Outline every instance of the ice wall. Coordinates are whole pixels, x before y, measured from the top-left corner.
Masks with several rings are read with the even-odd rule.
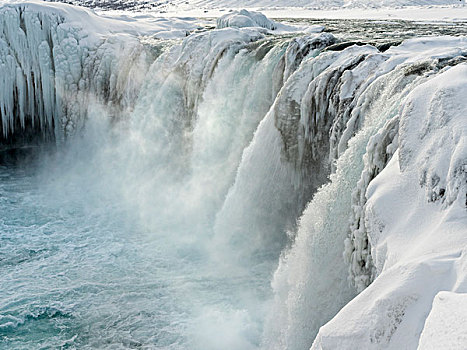
[[[123,33],[118,35],[107,33],[96,25],[98,18],[87,11],[69,7],[49,8],[27,3],[19,5],[5,5],[0,8],[0,59],[1,83],[0,118],[2,126],[1,138],[3,142],[13,142],[26,134],[32,137],[39,135],[59,142],[83,126],[90,103],[96,101],[109,106],[115,116],[133,105],[152,55],[135,37]]]

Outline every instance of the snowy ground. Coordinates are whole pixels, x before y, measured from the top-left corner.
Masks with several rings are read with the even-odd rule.
[[[149,0],[126,1],[122,0],[54,0],[85,6],[109,13],[129,15],[127,11],[149,14],[159,17],[181,17],[216,18],[229,12],[245,8],[254,11],[260,11],[270,18],[288,18],[371,19],[388,20],[392,19],[434,21],[467,21],[467,6],[465,0],[437,0],[433,1],[425,0],[373,0],[369,1],[357,0],[281,0],[274,1],[268,0],[255,1],[251,0],[175,0],[171,1]],[[14,2],[16,0],[0,0],[0,3]]]
[[[290,8],[277,9],[271,8],[258,8],[254,9],[262,12],[270,18],[294,18],[337,19],[366,19],[389,20],[394,19],[424,21],[467,21],[467,7],[410,7],[406,8],[389,9],[387,8],[381,9],[345,9],[323,10],[302,9]],[[198,16],[203,16],[200,11]],[[196,12],[191,14],[195,16]]]
[[[423,21],[467,21],[467,5],[451,6],[410,6],[391,8],[347,8],[341,7],[329,9],[324,8],[294,7],[258,6],[254,2],[253,6],[216,8],[205,7],[193,8],[170,8],[159,15],[166,16],[182,16],[205,17],[219,17],[230,11],[234,11],[243,8],[254,11],[260,11],[270,18],[276,19],[281,18],[347,19],[366,19],[389,20],[393,19]]]

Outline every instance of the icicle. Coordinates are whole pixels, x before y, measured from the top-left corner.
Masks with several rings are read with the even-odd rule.
[[[48,137],[53,134],[57,142],[72,134],[84,123],[90,98],[98,97],[104,104],[109,103],[116,112],[132,107],[144,79],[144,73],[148,68],[150,54],[136,38],[112,36],[97,40],[89,40],[89,34],[82,29],[68,24],[66,17],[45,8],[43,12],[32,6],[16,4],[1,6],[0,11],[0,67],[1,73],[0,88],[2,95],[0,102],[0,115],[2,126],[2,138],[7,139],[14,136],[20,138],[25,129],[39,137]],[[128,73],[140,72],[133,75]]]

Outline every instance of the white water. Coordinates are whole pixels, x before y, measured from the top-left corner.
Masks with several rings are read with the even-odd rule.
[[[211,259],[213,248],[211,244],[215,215],[234,180],[243,150],[252,139],[254,131],[274,100],[273,89],[257,89],[252,84],[272,86],[273,71],[286,46],[280,45],[266,52],[263,60],[256,59],[256,50],[228,50],[217,64],[216,72],[204,83],[204,75],[196,75],[188,82],[195,87],[184,87],[183,75],[171,68],[171,74],[162,74],[167,56],[180,54],[176,46],[151,67],[133,111],[125,111],[126,119],[115,125],[110,116],[113,110],[88,97],[87,114],[86,126],[56,152],[40,152],[30,166],[24,162],[2,168],[2,260],[1,345],[10,348],[69,345],[88,348],[145,346],[172,349],[218,349],[220,343],[225,349],[256,348],[261,338],[264,303],[269,297],[269,274],[249,275]],[[215,47],[207,62],[231,42]],[[198,45],[209,49],[208,33]],[[183,105],[191,92],[194,105]],[[202,102],[196,87],[205,91]]]

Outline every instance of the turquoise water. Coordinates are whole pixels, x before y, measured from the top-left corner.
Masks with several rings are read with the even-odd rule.
[[[164,254],[159,251],[158,244],[134,224],[129,215],[118,203],[83,188],[73,188],[73,184],[65,191],[59,191],[49,183],[40,182],[39,169],[9,166],[0,168],[0,204],[2,215],[0,222],[0,279],[2,287],[0,291],[0,348],[32,348],[54,346],[65,346],[69,344],[96,346],[115,343],[130,347],[148,343],[160,346],[181,343],[180,330],[186,327],[183,316],[182,301],[178,300],[176,287],[167,275],[169,266],[172,270],[183,270],[183,259],[164,260]]]
[[[117,191],[112,191],[104,185],[109,179],[99,180],[98,169],[90,167],[80,172],[75,169],[92,164],[91,158],[78,160],[69,154],[59,157],[39,156],[37,163],[25,162],[0,167],[0,349],[101,348],[213,349],[224,343],[227,348],[249,348],[257,345],[260,333],[260,321],[251,317],[249,312],[258,305],[247,305],[246,299],[252,300],[251,291],[260,299],[264,299],[262,292],[265,281],[239,274],[233,276],[210,266],[203,243],[193,239],[189,233],[151,229]]]

